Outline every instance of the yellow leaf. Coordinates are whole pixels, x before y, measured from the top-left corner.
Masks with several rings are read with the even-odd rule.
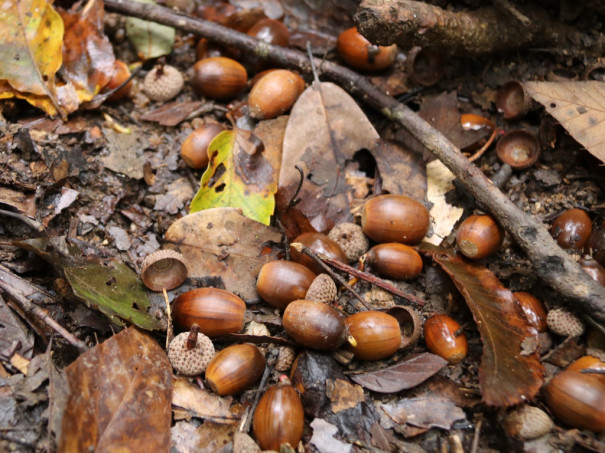
[[[6,80],[16,92],[15,94],[42,108],[51,115],[57,112],[65,113],[66,109],[60,105],[57,96],[55,82],[55,75],[62,63],[62,45],[64,29],[62,19],[47,0],[6,0],[0,9],[0,80]],[[41,101],[43,97],[48,98],[49,102]]]
[[[255,135],[248,131],[237,129],[233,131],[223,131],[209,144],[208,151],[210,162],[208,168],[202,176],[200,189],[192,201],[190,208],[191,213],[215,207],[234,207],[241,208],[245,216],[262,223],[268,225],[275,206],[275,195],[277,173],[263,155],[263,144]]]

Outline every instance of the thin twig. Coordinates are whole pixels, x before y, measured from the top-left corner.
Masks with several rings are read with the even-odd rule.
[[[249,408],[242,420],[238,429],[238,431],[244,433],[248,433],[253,419],[252,414],[254,414],[256,408],[260,399],[263,390],[265,386],[269,376],[270,372],[270,367],[266,366],[263,373],[262,377],[256,392],[254,400],[252,404]]]
[[[376,109],[388,118],[404,127],[454,173],[466,190],[473,195],[481,206],[492,214],[526,254],[532,263],[537,274],[572,305],[601,325],[605,327],[605,289],[590,277],[573,258],[558,246],[542,223],[521,210],[490,181],[479,168],[470,163],[448,139],[409,108],[382,92],[366,78],[353,71],[325,60],[321,66],[321,75],[336,82],[367,105]],[[311,74],[311,67],[306,55],[298,51],[262,43],[247,35],[208,21],[184,16],[154,4],[147,4],[126,0],[104,0],[107,9],[174,27],[180,30],[206,37],[220,45],[232,46],[284,67],[294,67],[304,74]]]
[[[0,214],[5,216],[14,218],[22,222],[38,232],[43,232],[45,228],[41,223],[31,218],[21,214],[10,211],[4,210],[0,210]]]
[[[304,254],[308,256],[316,263],[324,269],[330,276],[332,278],[347,289],[367,310],[372,310],[372,308],[346,281],[332,270],[317,254],[301,243],[296,242],[289,245],[299,252]]]

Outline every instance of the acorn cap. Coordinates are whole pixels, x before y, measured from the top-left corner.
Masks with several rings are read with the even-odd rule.
[[[274,367],[275,371],[285,371],[290,370],[294,361],[295,357],[295,353],[294,349],[288,346],[280,346],[278,350],[278,357]]]
[[[306,294],[305,299],[325,303],[331,303],[336,299],[337,293],[337,289],[335,283],[328,274],[319,274],[313,281],[309,287]]]
[[[184,256],[180,253],[171,249],[166,249],[162,250],[158,250],[148,255],[144,260],[141,267],[140,277],[146,287],[153,291],[171,290],[177,287],[183,283],[187,277],[188,272]]]
[[[177,96],[184,86],[183,76],[178,69],[168,65],[158,65],[148,72],[144,80],[144,90],[148,97],[155,101],[167,101],[172,99]]]
[[[363,232],[362,227],[353,223],[339,223],[328,233],[328,237],[338,243],[344,252],[349,262],[358,261],[361,256],[369,250],[369,241]]]
[[[549,311],[547,315],[546,322],[549,329],[554,333],[561,336],[570,337],[574,337],[582,335],[584,333],[585,327],[582,321],[578,317],[578,316],[564,308],[558,307]]]
[[[190,333],[184,332],[176,336],[169,345],[168,350],[168,358],[174,370],[180,374],[187,376],[196,376],[203,373],[214,355],[215,351],[212,341],[205,335],[201,333],[197,333],[197,340],[195,346],[191,349],[187,349],[187,343]]]
[[[554,426],[552,419],[542,410],[536,407],[524,405],[509,412],[504,419],[503,423],[505,430],[512,436],[524,440],[530,440],[544,435],[551,431]]]

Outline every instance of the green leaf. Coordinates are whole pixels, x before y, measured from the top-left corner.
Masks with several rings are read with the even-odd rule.
[[[169,54],[171,53],[175,39],[175,29],[170,27],[132,17],[126,18],[126,33],[128,38],[134,46],[138,55],[142,60],[146,60]],[[153,0],[134,0],[143,3],[147,3],[154,4]]]
[[[233,131],[223,131],[209,144],[208,153],[210,159],[209,166],[202,176],[200,189],[192,201],[190,208],[190,213],[217,207],[230,207],[241,208],[244,215],[249,218],[268,225],[275,206],[276,179],[277,175],[270,163],[263,155],[263,146],[258,137],[248,131],[237,129]]]

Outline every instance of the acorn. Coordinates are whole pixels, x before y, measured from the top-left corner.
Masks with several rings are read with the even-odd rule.
[[[184,256],[175,250],[168,249],[158,250],[148,255],[144,260],[141,266],[140,277],[145,286],[153,291],[171,290],[181,285],[187,278],[188,272]]]
[[[359,70],[372,72],[384,70],[389,67],[394,63],[397,53],[397,48],[396,44],[388,46],[379,46],[371,44],[365,37],[358,32],[356,27],[352,27],[339,34],[337,41],[337,52],[341,59],[348,65]]]
[[[336,242],[344,252],[349,262],[355,262],[359,260],[362,255],[368,251],[369,247],[369,242],[362,229],[361,226],[354,223],[346,222],[335,225],[328,234],[328,237]]]
[[[583,322],[572,312],[562,307],[558,307],[549,310],[546,319],[547,325],[550,331],[558,335],[566,337],[576,337],[581,335],[584,333],[585,329]]]
[[[190,332],[179,333],[169,344],[167,353],[169,361],[176,372],[186,376],[196,376],[202,374],[214,355],[214,346],[210,338],[205,335],[200,333],[200,329],[197,324],[193,324]]]
[[[579,372],[586,369],[594,369],[601,370],[605,371],[605,362],[596,357],[590,355],[586,355],[577,359],[569,365],[566,369],[566,371],[577,371]],[[605,384],[605,374],[597,374],[585,373],[600,377]]]
[[[546,318],[547,314],[546,308],[542,302],[534,296],[526,292],[514,292],[513,295],[515,299],[523,311],[529,325],[536,328],[538,332],[545,332],[547,328]]]
[[[588,240],[584,246],[584,252],[588,254],[600,264],[605,266],[605,227],[594,228]]]
[[[508,132],[497,141],[496,148],[496,152],[499,158],[502,162],[507,164],[514,169],[520,170],[528,168],[536,163],[541,153],[539,142],[535,135],[523,130],[514,130]]]
[[[227,100],[235,97],[245,90],[247,83],[247,71],[241,64],[231,58],[223,57],[211,57],[196,62],[193,67],[193,75],[191,79],[191,83],[194,90],[198,95],[202,95],[208,98],[218,100]]]
[[[504,419],[504,426],[509,435],[516,437],[522,440],[531,440],[542,436],[551,431],[554,426],[552,419],[544,411],[537,407],[526,405],[522,405],[508,413]]]
[[[257,442],[263,450],[269,450],[280,451],[281,444],[289,443],[292,448],[296,448],[302,437],[304,426],[304,414],[303,407],[297,392],[289,382],[283,382],[269,388],[260,399],[255,411],[253,419],[253,431]]]
[[[603,286],[605,286],[605,267],[604,267],[594,259],[582,259],[580,264],[584,271]]]
[[[345,322],[337,310],[324,303],[306,300],[298,300],[290,303],[286,308],[283,315],[283,326],[289,336],[293,338],[298,344],[312,349],[321,350],[334,350],[341,346],[346,340],[346,329]]]
[[[217,135],[227,129],[222,124],[210,123],[201,127],[197,128],[186,137],[181,146],[180,153],[181,157],[188,167],[194,169],[204,169],[208,166],[209,158],[207,150],[208,146]]]
[[[473,259],[482,259],[494,253],[499,247],[503,238],[502,230],[492,217],[488,215],[472,215],[463,221],[459,227],[456,236],[456,241],[459,251],[468,258]]]
[[[143,88],[148,97],[152,100],[163,102],[171,100],[179,94],[184,85],[183,77],[179,70],[174,67],[164,64],[156,66],[145,75]]]
[[[126,63],[120,60],[114,60],[114,72],[108,84],[104,87],[103,91],[110,91],[116,88],[128,79],[132,75]],[[132,80],[115,92],[106,99],[110,102],[115,102],[127,97],[130,96],[133,84]]]
[[[361,222],[364,233],[373,240],[379,243],[398,242],[405,244],[415,244],[421,241],[427,234],[429,227],[430,219],[428,210],[422,204],[411,198],[404,195],[387,194],[378,196],[367,201],[364,205]]]
[[[287,112],[305,89],[305,82],[299,75],[291,71],[285,70],[274,70],[261,77],[253,86],[248,98],[248,102],[250,117],[261,120],[274,118]]]
[[[347,317],[345,321],[347,328],[348,334],[355,340],[347,346],[354,354],[357,359],[364,360],[378,360],[386,358],[395,353],[399,348],[401,344],[401,331],[400,326],[396,318],[388,314],[377,311],[362,311]]]
[[[287,47],[289,43],[290,34],[286,26],[281,22],[277,20],[269,18],[263,18],[256,22],[247,32],[248,35],[253,37],[268,44]]]
[[[196,46],[196,60],[198,61],[207,58],[214,57],[225,56],[222,48],[215,44],[210,42],[207,38],[201,38],[198,42]]]
[[[423,267],[422,257],[412,248],[406,245],[393,242],[395,243],[385,243],[374,246],[366,253],[366,261],[379,276],[397,280],[402,280],[411,279],[419,275]]]
[[[265,368],[265,357],[257,346],[245,343],[232,345],[218,352],[210,362],[207,367],[205,376],[207,384],[211,390],[221,396],[237,394],[249,387],[261,377]]]
[[[510,81],[499,88],[496,98],[496,104],[498,111],[502,112],[505,119],[517,119],[525,115],[529,110],[532,104],[531,96],[526,91],[523,86],[523,84],[517,81]]]
[[[301,243],[313,252],[322,254],[330,258],[346,264],[347,260],[346,256],[343,251],[337,243],[324,234],[313,232],[307,232],[296,237],[292,243]],[[324,272],[323,268],[313,261],[314,260],[291,246],[290,249],[291,259],[306,266],[317,274]]]
[[[580,429],[586,429],[598,432],[605,430],[605,383],[602,378],[587,373],[565,370],[551,379],[544,389],[544,397],[546,404],[550,410],[557,418],[570,427]]]
[[[577,208],[573,208],[561,213],[554,221],[550,229],[551,234],[556,240],[560,247],[567,249],[579,250],[583,248],[592,233],[592,226],[591,219],[585,211]]]
[[[445,359],[451,364],[458,363],[466,357],[468,349],[468,345],[465,333],[456,336],[456,332],[460,329],[460,325],[452,318],[444,314],[438,314],[432,316],[425,321],[424,328],[424,337],[427,348],[433,353]]]
[[[227,334],[240,332],[244,326],[244,317],[246,306],[243,300],[231,292],[221,289],[208,287],[194,289],[179,295],[174,301],[172,307],[172,316],[176,326],[183,330],[189,329],[195,323],[199,325],[201,332],[212,338]]]
[[[316,274],[302,264],[295,262],[278,260],[280,261],[269,261],[262,266],[258,276],[256,287],[258,293],[261,298],[271,305],[284,310],[288,304],[292,301],[305,298],[308,290],[316,276]]]

